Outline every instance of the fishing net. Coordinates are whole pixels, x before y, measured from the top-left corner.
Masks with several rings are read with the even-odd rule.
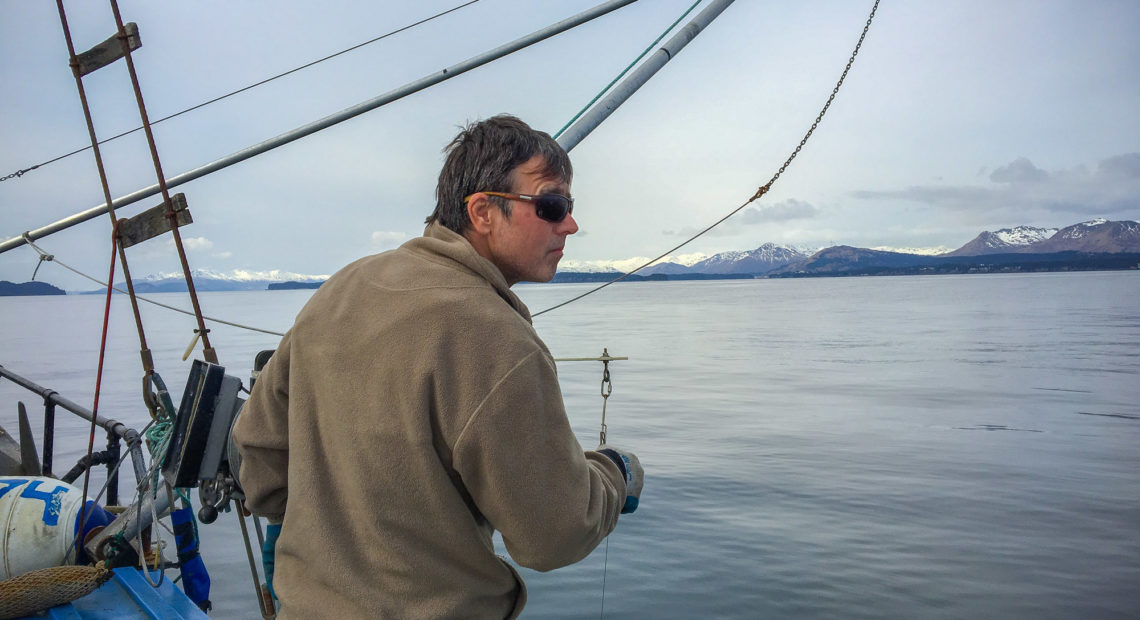
[[[101,566],[58,566],[33,571],[0,582],[0,620],[6,620],[31,615],[58,605],[68,603],[92,592],[112,577],[112,572]]]

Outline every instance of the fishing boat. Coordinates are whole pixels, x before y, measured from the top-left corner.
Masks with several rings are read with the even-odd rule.
[[[454,65],[310,123],[179,174],[167,175],[163,170],[133,60],[148,35],[111,1],[116,28],[104,41],[86,50],[75,49],[62,0],[57,7],[102,183],[104,203],[0,242],[0,253],[25,245],[38,251],[41,262],[60,261],[37,246],[37,240],[109,214],[112,223],[111,272],[106,288],[106,307],[109,314],[117,259],[138,329],[143,369],[142,403],[153,421],[141,430],[105,415],[99,408],[99,379],[91,409],[77,403],[78,395],[63,395],[19,368],[19,360],[1,360],[0,375],[43,401],[42,416],[20,404],[16,437],[0,431],[0,522],[4,536],[0,569],[0,619],[45,613],[51,617],[111,618],[115,617],[202,618],[210,608],[210,577],[199,549],[200,537],[209,537],[211,528],[240,528],[249,564],[250,591],[265,618],[274,616],[273,601],[255,557],[265,537],[259,519],[245,516],[230,431],[256,375],[273,351],[263,351],[252,362],[248,378],[224,367],[210,338],[209,318],[199,305],[180,230],[192,224],[193,196],[172,192],[175,188],[372,111],[616,11],[635,0],[612,0]],[[174,240],[197,327],[184,359],[199,351],[184,379],[164,380],[146,344],[138,302],[128,267],[128,249],[158,238]],[[103,68],[127,65],[157,183],[117,198],[112,197],[85,85]],[[729,0],[714,0],[697,12],[695,3],[673,26],[690,20],[666,41],[664,32],[609,90],[597,98],[556,135],[563,148],[571,150],[733,3]],[[87,454],[64,475],[55,460],[57,419],[74,414],[90,423]],[[146,208],[126,218],[116,211],[141,202]],[[106,449],[94,450],[95,435],[106,434]],[[619,358],[604,351],[601,357],[581,358],[608,363]],[[752,199],[762,196],[779,175],[779,171]],[[33,419],[42,424],[43,433],[32,432]],[[90,476],[100,466],[106,474]],[[120,475],[130,486],[121,490]]]

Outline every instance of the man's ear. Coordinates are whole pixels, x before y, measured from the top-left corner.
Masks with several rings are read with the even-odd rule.
[[[471,196],[466,205],[467,211],[472,228],[476,232],[482,235],[489,234],[491,229],[492,211],[498,209],[486,194],[479,192]]]

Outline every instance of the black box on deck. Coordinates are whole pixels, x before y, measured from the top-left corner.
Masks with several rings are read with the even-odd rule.
[[[241,381],[225,375],[224,367],[195,359],[192,365],[164,460],[162,471],[165,480],[174,487],[193,487],[197,485],[203,465],[203,456],[209,453],[213,455],[218,452],[219,446],[210,447],[212,443],[224,442],[240,399],[236,397]],[[220,433],[212,429],[215,425],[226,430]],[[212,456],[209,460],[213,462],[218,457]]]

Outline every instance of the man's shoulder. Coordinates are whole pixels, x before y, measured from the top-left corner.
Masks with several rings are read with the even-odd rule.
[[[458,262],[427,252],[418,251],[411,243],[396,249],[360,258],[345,266],[332,276],[326,284],[332,284],[331,288],[371,285],[394,289],[409,290],[449,287],[466,288],[488,288],[489,284],[475,272]]]

